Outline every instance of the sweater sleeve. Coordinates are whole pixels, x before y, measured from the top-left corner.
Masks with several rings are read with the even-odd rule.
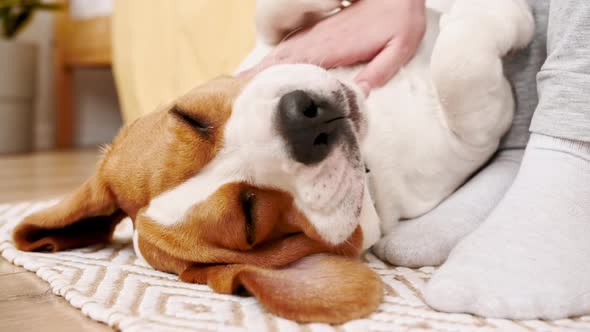
[[[556,137],[585,141],[590,141],[590,1],[584,0],[551,0],[548,25],[547,46],[547,59],[537,76],[539,102],[531,126],[531,131]]]

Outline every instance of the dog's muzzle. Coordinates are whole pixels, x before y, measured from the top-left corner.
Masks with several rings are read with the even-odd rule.
[[[306,165],[312,165],[323,161],[340,140],[346,126],[345,113],[341,106],[331,102],[314,99],[310,94],[301,90],[295,90],[284,95],[280,98],[276,120],[279,132],[285,141],[290,155],[296,161]]]

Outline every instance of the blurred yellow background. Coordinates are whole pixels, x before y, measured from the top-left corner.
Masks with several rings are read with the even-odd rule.
[[[156,108],[161,104],[212,78],[221,74],[231,74],[254,46],[255,38],[254,18],[255,0],[176,0],[172,1],[152,0],[116,0],[114,5],[113,24],[113,68],[124,121],[128,122]]]

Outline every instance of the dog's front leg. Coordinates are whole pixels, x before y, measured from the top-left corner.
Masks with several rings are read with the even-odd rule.
[[[525,0],[457,0],[449,12],[441,18],[441,30],[433,51],[431,62],[432,79],[440,100],[447,125],[460,142],[467,146],[491,153],[496,149],[501,137],[508,129],[512,119],[514,104],[510,86],[503,73],[502,57],[513,49],[525,47],[533,37],[534,23],[530,9]]]

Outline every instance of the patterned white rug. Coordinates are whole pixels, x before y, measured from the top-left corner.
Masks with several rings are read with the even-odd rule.
[[[542,321],[538,320],[518,321],[487,319],[464,314],[444,314],[429,309],[422,301],[421,290],[435,268],[429,267],[416,270],[392,267],[383,263],[370,254],[365,257],[369,265],[381,275],[386,291],[384,302],[370,317],[337,326],[321,324],[309,324],[301,325],[269,314],[252,298],[215,294],[207,286],[182,283],[176,276],[156,271],[138,262],[130,244],[131,223],[125,223],[117,230],[115,243],[105,246],[98,246],[53,254],[20,252],[14,248],[10,236],[11,230],[25,215],[54,203],[54,201],[9,205],[0,205],[0,252],[5,259],[35,273],[50,284],[53,293],[63,297],[72,305],[91,318],[123,331],[254,331],[258,332],[273,331],[396,331],[590,331],[590,316],[554,321]]]

